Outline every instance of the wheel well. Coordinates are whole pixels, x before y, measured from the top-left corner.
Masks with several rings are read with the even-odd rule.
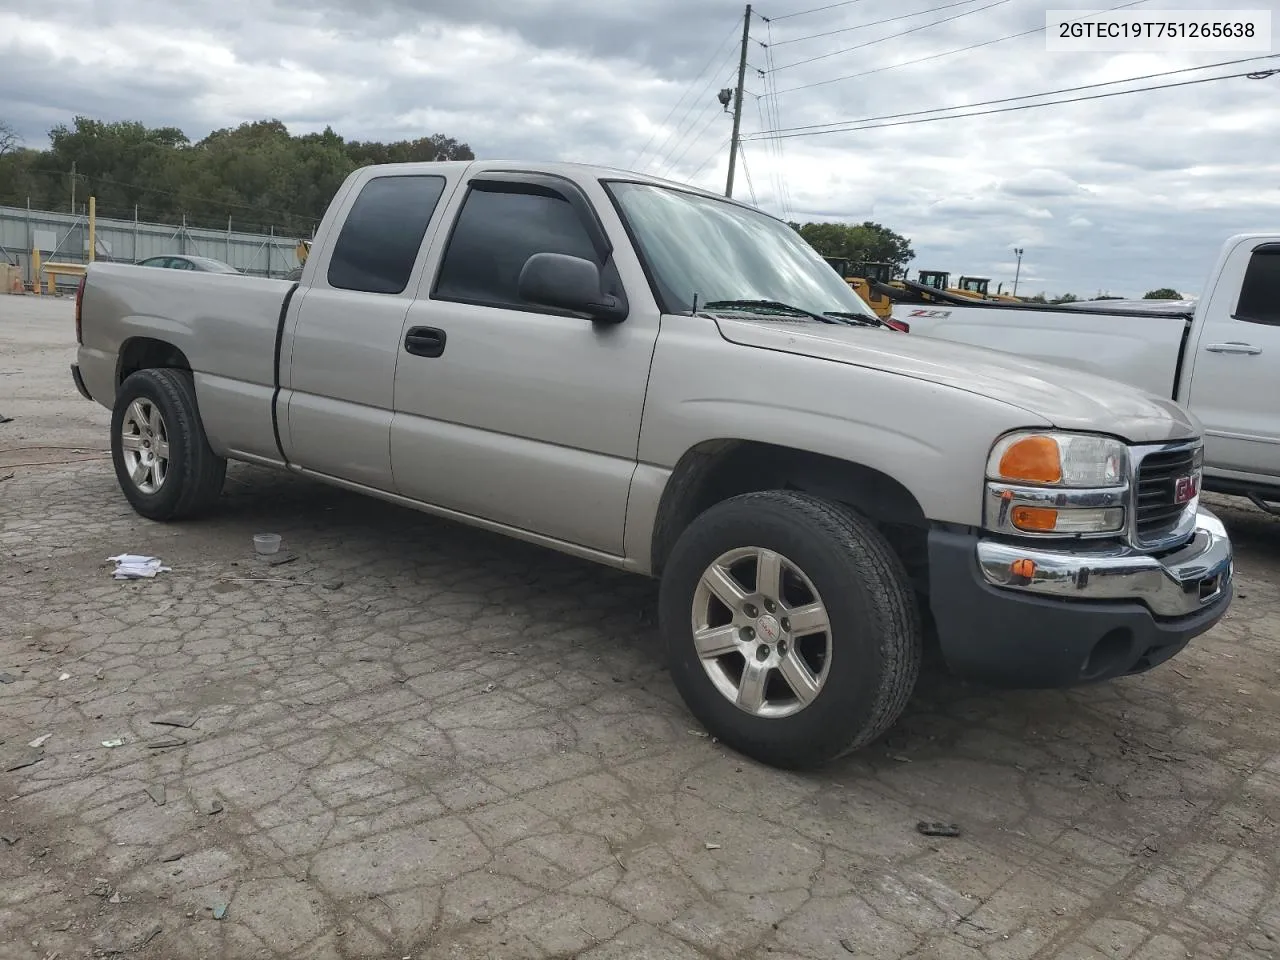
[[[128,376],[140,370],[155,368],[174,368],[190,371],[191,367],[189,361],[181,350],[169,343],[158,339],[143,337],[136,337],[125,341],[120,351],[117,367],[116,382],[117,390]]]
[[[927,520],[919,503],[906,487],[883,472],[853,462],[776,445],[740,440],[716,440],[703,443],[686,452],[677,464],[662,496],[653,534],[651,564],[653,574],[658,577],[678,537],[702,512],[722,501],[744,493],[769,489],[799,490],[848,505],[874,522],[890,540],[920,589],[925,589]]]

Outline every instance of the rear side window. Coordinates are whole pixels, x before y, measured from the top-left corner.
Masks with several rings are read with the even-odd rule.
[[[440,269],[433,296],[440,299],[504,307],[531,308],[517,293],[518,278],[528,258],[536,253],[560,253],[588,259],[602,266],[587,231],[570,202],[552,193],[527,189],[499,192],[472,188],[455,223]]]
[[[1254,251],[1245,275],[1235,315],[1236,320],[1272,325],[1280,325],[1280,245],[1269,245]]]
[[[327,275],[329,285],[336,288],[383,294],[399,294],[406,287],[430,220],[444,189],[445,178],[438,176],[389,176],[372,179],[365,184],[348,214],[337,239]]]

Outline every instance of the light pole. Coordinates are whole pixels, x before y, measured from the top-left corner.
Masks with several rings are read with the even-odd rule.
[[[1017,258],[1017,262],[1013,287],[1012,295],[1016,297],[1017,293],[1020,271],[1021,260],[1024,252],[1023,248],[1015,248],[1015,253]]]

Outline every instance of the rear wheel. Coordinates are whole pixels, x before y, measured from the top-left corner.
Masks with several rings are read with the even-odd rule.
[[[216,456],[210,447],[199,416],[191,373],[179,369],[159,368],[136,371],[120,386],[113,409],[111,432],[113,459],[119,486],[137,513],[150,519],[164,521],[191,518],[207,511],[220,495],[225,476],[226,460]]]
[[[796,492],[771,491],[735,497],[704,512],[679,538],[663,572],[659,613],[674,682],[692,712],[713,735],[740,752],[773,766],[815,767],[865,745],[889,728],[904,708],[918,677],[921,651],[920,619],[909,578],[889,544],[875,527],[844,506]]]

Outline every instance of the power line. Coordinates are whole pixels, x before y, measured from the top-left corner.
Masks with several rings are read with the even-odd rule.
[[[891,64],[843,76],[803,84],[780,90],[779,94],[788,93],[852,79],[860,78],[889,70],[930,61],[966,52],[1009,40],[1042,32],[1048,27],[1040,26],[1031,29],[975,43],[954,49],[895,64]],[[1131,0],[1110,8],[1106,12],[1112,12],[1146,3],[1150,0]],[[1067,22],[1077,22],[1091,18],[1091,14]]]
[[[1273,54],[1187,67],[1126,78],[1062,88],[1036,93],[1013,96],[946,107],[933,108],[864,118],[853,121],[840,121],[791,127],[778,127],[764,132],[772,136],[799,131],[817,131],[827,127],[844,126],[850,123],[864,123],[913,117],[942,112],[988,106],[1107,87],[1177,75],[1197,71],[1231,66],[1275,58],[1280,55]]]
[[[841,55],[892,39],[903,37],[935,26],[960,19],[1011,2],[1011,0],[996,0],[984,6],[913,27],[906,30],[835,51],[786,64],[776,68],[775,72]]]
[[[842,0],[842,2],[833,3],[825,6],[819,7],[771,18],[761,16],[767,22],[775,22],[796,17],[829,10],[851,5],[861,2],[863,0]]]
[[[667,171],[667,175],[674,174],[680,163],[694,145],[700,142],[712,125],[720,116],[719,112],[713,112],[703,126],[678,155],[663,164],[663,168]]]
[[[730,142],[730,138],[726,138],[701,162],[688,179],[691,181],[697,178],[707,166],[711,162],[719,155]]]
[[[782,139],[886,128],[945,120],[969,118],[1107,98],[1194,85],[1221,80],[1255,76],[1249,72],[1148,86],[1129,90],[1115,91],[1040,103],[1023,104],[967,113],[952,113],[940,116],[920,117],[884,123],[867,123],[871,119],[846,121],[852,125],[831,129],[769,134]],[[961,108],[938,108],[943,110]]]
[[[764,76],[766,92],[768,96],[766,104],[770,109],[776,129],[782,127],[781,105],[777,94],[772,47],[772,24],[767,24],[766,28],[769,45],[765,49],[766,61],[769,71]],[[773,173],[776,180],[776,187],[782,212],[789,217],[790,209],[790,196],[785,173],[786,166],[784,145],[781,140],[775,137],[772,144],[775,161],[773,167]]]
[[[686,87],[680,98],[652,133],[649,139],[632,162],[632,167],[636,166],[647,151],[660,130],[664,128],[667,123],[685,100],[689,93],[702,78],[722,54],[726,44],[736,36],[738,28],[737,21],[704,66]]]
[[[740,143],[739,148],[739,156],[752,200],[753,205],[759,207],[759,202],[754,187],[747,163],[745,153]]]
[[[956,2],[923,10],[874,21],[783,40],[772,43],[773,47],[814,39],[826,37],[894,22],[929,13],[934,13],[975,2],[975,0],[956,0]]]
[[[723,71],[734,60],[731,55],[728,64],[722,63],[721,68],[711,75],[710,82],[706,84],[696,98],[691,101],[678,122],[667,134],[654,152],[650,160],[645,163],[644,169],[649,169],[655,162],[661,164],[684,142],[684,138],[704,115],[709,107],[714,108],[717,104],[708,97],[718,77],[723,77]],[[702,108],[694,113],[695,107],[702,102]]]

